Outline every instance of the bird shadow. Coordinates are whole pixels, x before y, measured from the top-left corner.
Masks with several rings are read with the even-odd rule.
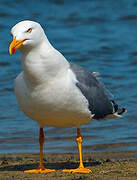
[[[66,169],[71,169],[75,168],[74,169],[78,167],[79,165],[79,163],[73,162],[59,162],[57,163],[50,163],[44,164],[46,168],[59,170]],[[2,167],[0,167],[0,171],[23,171],[31,169],[34,169],[38,167],[38,164],[36,163],[32,164],[28,164],[14,165],[6,165],[5,167],[5,165]],[[85,167],[92,166],[96,166],[102,164],[98,161],[93,161],[95,162],[85,162],[84,165]]]

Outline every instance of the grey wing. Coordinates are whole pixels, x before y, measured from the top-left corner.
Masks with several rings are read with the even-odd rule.
[[[70,63],[70,67],[77,79],[77,86],[81,91],[84,96],[85,96],[89,103],[89,110],[90,110],[93,115],[94,113],[93,119],[104,119],[106,116],[114,114],[118,109],[118,107],[115,103],[114,101],[109,100],[108,96],[106,95],[105,90],[103,84],[92,74],[94,73],[89,72],[85,69],[77,65]]]

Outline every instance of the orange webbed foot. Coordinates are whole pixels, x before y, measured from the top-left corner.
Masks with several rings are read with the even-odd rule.
[[[55,172],[55,169],[48,169],[44,167],[40,168],[39,166],[37,169],[27,170],[24,171],[24,173],[44,173]]]
[[[91,173],[92,171],[90,169],[82,167],[82,169],[80,166],[79,168],[73,169],[64,169],[63,172],[77,173]]]

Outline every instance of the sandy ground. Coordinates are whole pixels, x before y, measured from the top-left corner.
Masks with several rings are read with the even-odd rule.
[[[79,159],[77,154],[44,154],[44,163],[47,168],[52,168],[56,169],[56,172],[53,172],[45,174],[32,174],[24,173],[23,171],[28,169],[32,169],[37,167],[39,162],[39,154],[8,154],[0,155],[0,180],[56,180],[137,180],[137,151],[133,151],[135,152],[116,152],[110,153],[112,152],[100,153],[85,153],[83,158],[85,167],[87,167],[92,170],[92,173],[88,174],[68,173],[64,173],[63,174],[62,169],[67,168],[74,168],[78,166]]]

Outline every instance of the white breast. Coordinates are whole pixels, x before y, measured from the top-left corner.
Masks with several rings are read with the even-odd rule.
[[[76,85],[75,86],[74,78],[72,78],[72,72],[69,70],[67,75],[59,78],[55,78],[47,84],[43,83],[33,88],[27,84],[26,80],[24,78],[24,74],[22,73],[16,78],[15,83],[15,93],[20,107],[23,112],[32,119],[36,121],[43,127],[43,126],[66,127],[70,127],[75,126],[79,127],[80,125],[89,123],[91,120],[91,113],[88,108],[88,102]]]

